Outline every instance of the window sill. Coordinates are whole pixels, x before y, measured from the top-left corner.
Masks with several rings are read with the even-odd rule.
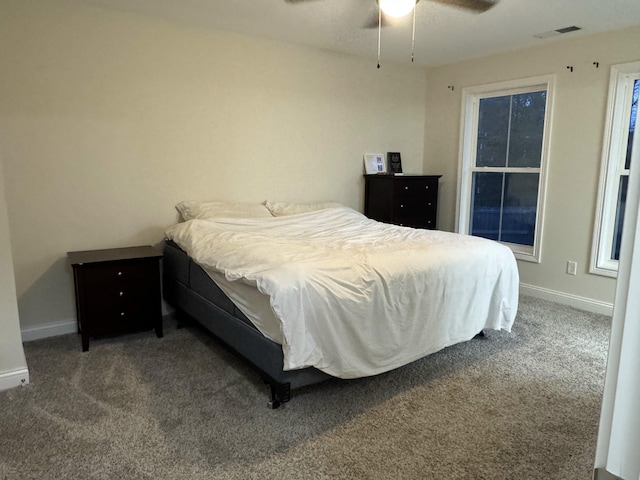
[[[617,269],[613,269],[595,266],[591,266],[589,270],[589,273],[602,276],[613,278],[617,278],[618,274],[618,273]]]

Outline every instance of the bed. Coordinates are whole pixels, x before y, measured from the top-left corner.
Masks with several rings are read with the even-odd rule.
[[[445,232],[421,230],[375,222],[352,209],[333,204],[268,204],[233,208],[223,203],[184,202],[178,206],[182,221],[166,230],[163,276],[164,297],[179,313],[188,315],[239,353],[259,370],[271,389],[269,404],[274,409],[291,398],[291,390],[332,378],[356,378],[384,373],[457,343],[464,342],[489,329],[510,331],[518,308],[518,272],[514,257],[509,248],[490,240]]]

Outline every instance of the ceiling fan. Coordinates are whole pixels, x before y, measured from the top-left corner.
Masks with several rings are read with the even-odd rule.
[[[499,0],[426,0],[442,4],[476,13],[481,13],[488,10],[497,4]],[[371,4],[372,9],[375,8],[371,13],[369,19],[363,24],[363,28],[374,28],[383,27],[389,25],[388,14],[385,14],[385,8],[382,4],[382,14],[379,10],[380,0],[368,0]],[[410,13],[420,0],[413,0],[408,2],[410,7],[402,14],[396,16],[403,16]],[[285,3],[294,4],[301,4],[319,0],[285,0]],[[402,2],[387,2],[390,3],[408,3],[406,1]],[[375,7],[373,4],[375,1]]]
[[[374,0],[375,6],[371,0],[368,0],[371,7],[375,8],[372,15],[367,22],[363,24],[363,28],[378,28],[377,56],[378,60],[376,68],[380,69],[381,41],[381,29],[389,24],[387,16],[398,18],[413,13],[413,23],[411,57],[411,62],[414,63],[414,55],[416,24],[416,6],[420,0]],[[448,5],[477,13],[485,12],[497,4],[500,0],[427,0]],[[316,0],[283,0],[287,3],[292,4],[301,4]]]

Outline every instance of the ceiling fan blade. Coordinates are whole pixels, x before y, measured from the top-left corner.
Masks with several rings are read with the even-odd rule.
[[[372,29],[374,28],[378,28],[378,13],[379,9],[377,0],[375,0],[375,6],[372,6],[370,13],[366,22],[362,26],[362,28]],[[314,2],[319,0],[284,0],[285,3],[292,4],[302,4]],[[391,25],[391,23],[386,16],[382,13],[381,26],[384,27]],[[417,4],[420,0],[416,0]]]
[[[449,5],[467,10],[469,10],[480,13],[484,12],[495,6],[499,0],[430,0],[439,3]]]

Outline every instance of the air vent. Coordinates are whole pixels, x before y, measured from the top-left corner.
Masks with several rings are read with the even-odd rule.
[[[575,26],[570,26],[550,31],[533,35],[536,38],[543,39],[580,30],[581,30],[581,27]]]

